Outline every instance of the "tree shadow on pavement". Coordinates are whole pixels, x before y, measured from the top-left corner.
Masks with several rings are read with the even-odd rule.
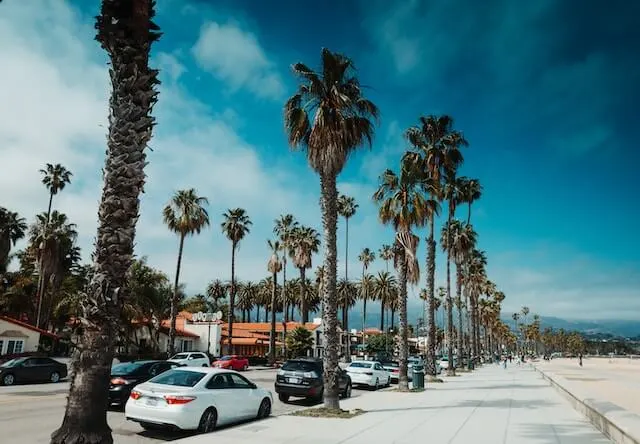
[[[553,424],[542,424],[536,423],[514,426],[512,429],[518,436],[527,439],[535,438],[537,443],[542,444],[610,444],[610,440],[606,438],[603,434],[590,425],[583,422],[576,422],[573,424],[565,424],[561,425]]]

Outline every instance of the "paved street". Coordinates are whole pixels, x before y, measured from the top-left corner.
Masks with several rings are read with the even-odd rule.
[[[57,428],[62,421],[68,388],[68,382],[63,382],[56,384],[42,384],[20,385],[8,387],[0,386],[0,428],[2,435],[0,441],[4,444],[44,444],[49,442],[48,438],[51,432]],[[125,420],[122,412],[113,411],[108,414],[109,423],[113,430],[114,439],[117,444],[127,444],[169,441],[185,437],[185,434],[169,433],[156,433],[146,432],[136,424]],[[272,391],[275,378],[275,370],[261,370],[259,371],[249,371],[243,374],[257,384]],[[309,406],[303,402],[294,400],[291,404],[283,404],[274,396],[273,414],[278,415]],[[354,390],[353,397],[359,397],[363,392]]]

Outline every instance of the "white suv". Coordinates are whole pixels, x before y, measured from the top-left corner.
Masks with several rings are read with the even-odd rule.
[[[210,361],[206,354],[201,352],[183,352],[175,355],[168,360],[180,364],[184,366],[195,367],[210,367]]]

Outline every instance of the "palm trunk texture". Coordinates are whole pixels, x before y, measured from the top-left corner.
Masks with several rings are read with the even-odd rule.
[[[427,374],[433,378],[437,378],[436,359],[436,331],[435,308],[435,269],[436,243],[434,237],[434,222],[432,217],[430,223],[430,232],[427,241],[427,280],[428,302],[427,326],[428,332],[427,344],[426,369]]]
[[[133,259],[135,231],[139,213],[139,197],[144,185],[146,157],[144,151],[151,137],[154,120],[150,113],[157,100],[157,71],[148,67],[151,44],[160,37],[156,25],[152,23],[154,2],[150,0],[103,0],[101,14],[97,19],[97,38],[111,59],[110,75],[112,90],[110,101],[109,129],[102,196],[99,208],[99,221],[95,243],[93,276],[88,287],[82,315],[84,333],[73,355],[70,376],[70,386],[64,418],[60,428],[51,435],[51,444],[113,444],[113,439],[107,419],[109,381],[121,311],[127,296],[124,291],[127,273]]]
[[[177,319],[178,303],[178,297],[179,277],[181,266],[181,261],[183,253],[185,234],[181,234],[180,237],[179,247],[173,291],[171,298],[170,309],[170,321],[171,319],[169,334],[169,340],[168,349],[169,357],[173,356],[175,352],[176,323]]]
[[[404,251],[404,247],[398,247],[402,249],[399,270],[399,289],[400,293],[398,302],[400,339],[399,356],[399,374],[398,389],[401,391],[406,391],[409,389],[408,382],[408,333],[407,310],[407,270],[406,257]]]
[[[325,351],[324,360],[324,407],[333,410],[339,409],[338,359],[340,344],[338,330],[337,305],[337,290],[336,286],[337,274],[337,244],[336,240],[337,222],[337,205],[338,195],[335,175],[321,174],[320,178],[321,188],[321,206],[324,241],[324,271],[323,298],[324,304],[323,323]]]

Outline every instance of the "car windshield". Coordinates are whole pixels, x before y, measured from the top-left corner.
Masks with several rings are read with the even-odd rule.
[[[367,362],[352,362],[349,366],[349,367],[354,368],[371,368],[372,366],[372,364]]]
[[[177,370],[170,370],[150,380],[150,382],[157,384],[186,387],[194,387],[206,374],[202,372],[198,372],[182,370]]]
[[[134,373],[142,368],[144,364],[138,363],[128,362],[130,363],[122,363],[114,365],[111,370],[111,375],[128,375]]]
[[[224,356],[219,360],[224,361],[229,361],[233,359],[233,357],[231,356]]]
[[[0,367],[5,367],[5,368],[18,366],[19,365],[23,363],[26,359],[27,358],[14,358],[16,359],[12,359],[2,364]]]
[[[282,366],[282,370],[287,371],[298,371],[307,372],[317,370],[317,366],[310,362],[304,361],[288,361]]]
[[[177,354],[172,357],[171,360],[183,360],[188,358],[188,354],[184,353],[179,353],[181,354]]]

